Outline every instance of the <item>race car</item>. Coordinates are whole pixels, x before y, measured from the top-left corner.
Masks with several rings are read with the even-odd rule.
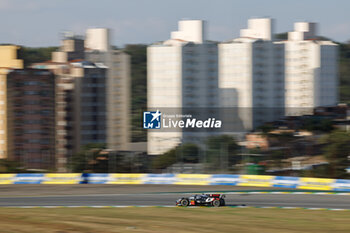
[[[177,206],[215,206],[213,207],[225,206],[225,199],[224,201],[225,195],[221,194],[202,194],[200,195],[196,195],[186,198],[184,197],[177,200],[176,203]]]

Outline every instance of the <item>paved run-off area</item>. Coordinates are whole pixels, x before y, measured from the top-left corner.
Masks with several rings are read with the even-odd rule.
[[[168,205],[174,205],[176,199],[200,192],[228,192],[226,195],[226,204],[230,206],[246,206],[269,207],[294,207],[319,208],[350,209],[350,197],[349,193],[327,194],[318,193],[318,194],[287,193],[296,190],[282,190],[266,188],[227,186],[185,186],[163,185],[5,185],[0,187],[0,206],[103,206],[126,206],[145,205],[149,206]]]
[[[169,185],[163,184],[157,185],[147,184],[149,185],[140,184],[124,185],[102,184],[77,184],[65,185],[61,184],[57,185],[49,184],[12,184],[8,185],[0,185],[0,196],[10,196],[47,195],[59,195],[104,194],[134,194],[156,192],[194,192],[203,191],[201,192],[210,191],[234,191],[269,190],[280,190],[280,188],[262,187],[242,187],[226,185],[215,185],[211,186],[199,185]],[[286,190],[294,190],[292,189],[283,189]]]

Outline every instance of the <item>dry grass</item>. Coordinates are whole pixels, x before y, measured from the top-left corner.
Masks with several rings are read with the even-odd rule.
[[[103,233],[112,232],[208,232],[267,232],[271,233],[278,232],[350,232],[350,211],[303,210],[276,209],[230,208],[171,208],[137,207],[135,208],[57,208],[53,209],[33,208],[29,209],[9,208],[0,208],[0,232],[35,232],[56,233],[79,232]]]

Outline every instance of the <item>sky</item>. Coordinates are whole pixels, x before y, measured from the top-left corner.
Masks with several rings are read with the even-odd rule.
[[[122,48],[125,44],[143,43],[148,44],[168,39],[171,31],[176,31],[178,19],[202,19],[208,22],[208,39],[220,41],[228,40],[239,36],[239,30],[247,27],[247,19],[257,17],[270,17],[276,19],[276,33],[292,31],[294,22],[303,21],[319,22],[319,35],[325,36],[339,42],[344,42],[350,40],[350,1],[346,0],[329,1],[315,0],[247,0],[243,1],[229,0],[0,0],[0,44],[7,43],[33,47],[58,46],[63,32],[71,31],[82,36],[87,28],[98,27],[107,27],[112,29],[112,44]]]

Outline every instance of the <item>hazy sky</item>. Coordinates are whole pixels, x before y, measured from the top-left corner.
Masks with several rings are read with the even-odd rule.
[[[350,40],[350,1],[346,0],[329,1],[315,0],[247,0],[243,1],[225,0],[99,0],[0,0],[0,43],[10,43],[34,47],[59,45],[60,36],[63,31],[72,31],[78,34],[83,34],[88,27],[110,27],[113,31],[112,43],[119,46],[130,43],[150,43],[168,39],[171,31],[177,30],[177,21],[181,19],[203,19],[208,21],[209,39],[222,41],[237,37],[241,28],[246,28],[248,18],[268,16],[276,19],[276,32],[292,31],[294,21],[311,21],[319,23],[319,34],[341,42]]]

